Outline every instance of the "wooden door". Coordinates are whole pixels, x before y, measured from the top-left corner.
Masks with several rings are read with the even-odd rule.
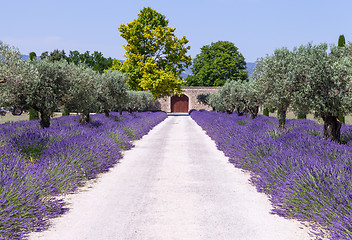
[[[180,97],[176,95],[176,96],[171,97],[171,112],[187,113],[189,110],[189,98],[185,95],[181,95]]]

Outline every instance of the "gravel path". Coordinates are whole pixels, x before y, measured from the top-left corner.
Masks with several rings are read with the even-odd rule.
[[[53,239],[74,240],[86,239],[99,240],[106,240],[110,239],[119,240],[129,239],[134,240],[144,239],[159,240],[207,239],[270,240],[300,240],[311,239],[306,228],[297,221],[284,219],[275,215],[269,214],[271,208],[268,199],[264,194],[256,192],[255,188],[248,183],[249,174],[233,167],[222,153],[216,149],[215,144],[189,116],[169,116],[166,120],[157,126],[147,135],[135,143],[136,147],[126,152],[121,162],[109,172],[104,174],[94,183],[79,193],[68,196],[71,210],[65,215],[53,220],[53,225],[48,231],[32,234],[30,240],[38,239],[49,240]]]

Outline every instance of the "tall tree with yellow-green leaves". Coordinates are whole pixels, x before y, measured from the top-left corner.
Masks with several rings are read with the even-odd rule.
[[[153,94],[154,98],[162,97],[182,93],[180,88],[185,82],[180,76],[183,71],[191,64],[191,56],[186,54],[190,47],[185,45],[189,42],[184,35],[181,39],[175,36],[175,28],[168,26],[169,21],[161,14],[149,7],[145,7],[138,14],[138,18],[127,24],[121,24],[119,28],[121,35],[128,43],[124,46],[126,51],[125,56],[126,60],[123,63],[120,69],[129,75],[128,83],[133,90],[148,90]]]

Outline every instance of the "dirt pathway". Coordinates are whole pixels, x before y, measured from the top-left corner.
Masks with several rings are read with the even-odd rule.
[[[215,144],[189,116],[169,116],[166,120],[157,126],[147,135],[135,143],[136,147],[126,152],[121,162],[109,172],[102,175],[90,189],[70,196],[70,211],[62,217],[55,219],[52,226],[48,231],[39,233],[32,233],[30,240],[39,239],[48,240],[52,239],[77,240],[83,239],[102,240],[114,239],[123,240],[127,239],[136,240],[143,239],[160,240],[206,239],[271,240],[302,240],[309,239],[308,230],[299,223],[293,220],[289,220],[270,214],[270,203],[265,195],[256,192],[255,188],[248,183],[249,175],[233,167],[222,153],[216,149]]]

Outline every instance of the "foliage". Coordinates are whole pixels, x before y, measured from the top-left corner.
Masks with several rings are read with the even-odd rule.
[[[0,124],[0,180],[1,184],[0,193],[0,239],[26,239],[30,231],[40,231],[46,229],[51,218],[61,215],[67,210],[66,204],[58,195],[70,193],[89,179],[95,178],[99,173],[108,171],[122,157],[121,149],[129,149],[133,146],[129,137],[125,132],[124,128],[129,129],[129,134],[133,134],[134,139],[139,139],[157,124],[168,116],[163,112],[153,113],[147,112],[130,114],[125,112],[121,115],[111,112],[109,119],[102,114],[94,115],[91,123],[85,125],[79,124],[79,116],[68,116],[52,119],[51,129],[41,129],[37,120]]]
[[[251,182],[256,186],[258,190],[269,195],[274,208],[273,212],[284,217],[295,218],[315,223],[318,229],[325,229],[329,231],[327,235],[321,237],[328,237],[332,239],[352,239],[352,200],[351,195],[352,173],[352,145],[348,136],[351,136],[351,126],[343,126],[342,137],[347,140],[345,145],[322,138],[323,126],[309,120],[288,120],[287,127],[284,131],[280,130],[277,118],[261,116],[251,121],[247,116],[239,116],[205,111],[201,112],[193,111],[190,115],[208,134],[236,167],[251,171]],[[247,124],[243,124],[246,120]]]
[[[226,112],[231,113],[236,109],[238,115],[242,115],[246,111],[250,112],[252,118],[255,118],[257,116],[259,108],[263,101],[263,94],[260,92],[256,82],[254,81],[249,82],[233,81],[229,81],[225,83],[225,84],[217,93],[213,93],[209,95],[209,105],[218,111]]]
[[[97,97],[102,109],[108,117],[109,112],[115,109],[121,108],[127,96],[127,91],[128,87],[126,82],[128,77],[127,74],[124,74],[117,70],[113,71],[110,70],[103,74],[97,80],[96,85],[96,89],[98,92]]]
[[[105,58],[101,52],[95,51],[91,54],[87,50],[86,52],[81,54],[77,50],[75,51],[70,51],[70,52],[69,56],[65,59],[69,62],[72,62],[76,64],[82,64],[86,65],[91,68],[100,73],[103,73],[105,69],[106,70],[112,67],[113,62],[112,58]]]
[[[246,63],[243,55],[239,52],[237,47],[233,43],[226,41],[219,41],[210,45],[203,46],[201,49],[201,53],[197,55],[193,61],[192,70],[192,75],[189,75],[186,80],[188,86],[223,86],[226,81],[236,80],[246,80],[248,77],[248,73],[246,70]]]
[[[66,54],[64,50],[60,50],[56,49],[49,54],[48,51],[42,53],[40,57],[40,59],[47,59],[52,62],[57,61],[63,60],[66,59]]]
[[[116,70],[120,71],[123,63],[119,60],[115,59],[113,59],[112,64],[110,68],[104,71],[111,70],[113,71]]]
[[[201,94],[197,95],[197,99],[198,103],[200,103],[204,105],[209,105],[209,99],[210,93],[206,93],[208,94]]]
[[[345,39],[344,35],[340,35],[338,41],[338,46],[341,47],[345,46]]]
[[[303,82],[300,89],[296,92],[296,96],[293,102],[293,106],[301,112],[313,111],[316,117],[321,117],[324,121],[324,135],[335,140],[339,140],[341,123],[336,119],[340,115],[346,115],[352,111],[352,93],[350,90],[352,87],[352,83],[350,80],[352,77],[352,60],[351,56],[352,50],[351,46],[340,47],[330,46],[331,53],[327,53],[328,45],[324,44],[317,45],[307,44],[296,49],[295,76]]]
[[[122,109],[126,109],[130,112],[142,111],[146,110],[150,107],[154,100],[153,96],[150,92],[146,91],[135,91],[131,90],[133,91],[127,91],[127,96],[125,99],[125,101],[122,106],[123,106]]]
[[[26,90],[31,82],[38,81],[39,75],[37,69],[33,65],[26,62],[21,59],[20,54],[18,50],[0,41],[0,54],[1,58],[0,65],[0,105],[8,107],[19,106],[26,106]]]
[[[299,86],[299,84],[292,74],[295,62],[294,63],[295,58],[294,53],[286,48],[281,48],[274,51],[273,55],[258,59],[256,68],[251,76],[256,83],[259,92],[265,96],[264,101],[264,107],[271,109],[277,109],[280,113],[280,126],[284,128],[286,119],[286,113]]]
[[[39,74],[39,77],[37,81],[31,81],[25,90],[26,97],[26,101],[27,105],[40,113],[40,123],[42,127],[50,127],[50,118],[53,114],[63,103],[67,96],[67,93],[71,86],[70,79],[71,75],[70,66],[65,60],[55,61],[53,62],[48,59],[44,59],[37,62],[33,62],[33,63]]]
[[[268,116],[269,116],[269,109],[268,108],[264,108],[263,111],[263,115]]]
[[[30,60],[32,61],[36,61],[37,60],[37,56],[35,52],[30,52],[29,57]]]
[[[29,108],[29,120],[39,119],[39,112],[33,109],[34,108]]]
[[[188,42],[187,37],[177,38],[174,33],[176,29],[168,26],[168,21],[165,16],[148,7],[142,9],[138,15],[137,19],[127,24],[121,24],[119,28],[121,35],[128,43],[124,47],[126,51],[125,55],[126,59],[122,65],[121,70],[129,75],[128,83],[133,90],[148,90],[153,94],[154,98],[172,95],[175,93],[181,93],[180,86],[185,82],[179,77],[183,70],[189,66],[192,58],[186,54],[190,47],[185,46]]]
[[[86,123],[90,121],[90,112],[96,112],[98,109],[97,100],[98,96],[97,87],[97,80],[101,75],[92,69],[84,65],[80,65],[70,64],[70,87],[67,92],[66,96],[63,103],[64,107],[70,110],[70,112],[74,110],[81,113],[81,122]]]

